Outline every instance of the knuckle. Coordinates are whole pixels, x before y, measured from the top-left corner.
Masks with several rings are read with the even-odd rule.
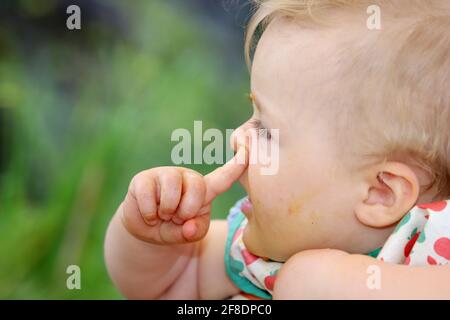
[[[136,189],[134,193],[137,201],[138,200],[144,199],[151,196],[150,192],[145,187],[141,186],[137,188]]]
[[[138,188],[139,190],[139,186],[142,185],[142,181],[146,181],[144,180],[149,178],[147,177],[148,173],[148,170],[146,171],[142,171],[134,175],[131,180],[129,186],[128,191],[137,191]]]
[[[174,167],[163,167],[160,174],[170,179],[178,179],[180,175],[180,171],[178,168]]]
[[[205,191],[206,189],[206,183],[204,177],[200,174],[196,172],[187,172],[185,175],[186,184],[189,189],[192,190],[197,193],[201,193]]]
[[[166,174],[160,176],[161,186],[161,188],[166,188],[174,190],[177,190],[181,189],[181,177],[179,173],[180,172],[172,172],[170,169],[169,171],[165,173]]]
[[[191,193],[194,198],[196,201],[197,202],[203,202],[203,199],[206,193],[206,186],[204,182],[205,181],[194,181],[187,192]]]
[[[141,181],[143,179],[145,179],[146,175],[148,172],[148,170],[143,170],[145,171],[141,171],[134,175],[132,179],[132,184],[133,182],[135,183]]]

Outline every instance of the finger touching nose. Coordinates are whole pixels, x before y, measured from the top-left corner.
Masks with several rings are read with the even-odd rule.
[[[250,137],[248,132],[249,127],[247,123],[242,125],[233,131],[230,141],[232,149],[236,152],[242,147],[243,147],[248,150],[249,150]]]
[[[241,176],[245,171],[248,165],[248,153],[246,147],[240,147],[233,158],[223,165],[205,176],[206,189],[205,204],[209,204],[215,197],[227,191]]]

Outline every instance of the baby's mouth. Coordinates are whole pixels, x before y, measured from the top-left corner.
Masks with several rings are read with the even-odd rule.
[[[251,213],[253,209],[253,206],[251,200],[250,201],[249,197],[246,197],[241,204],[240,210],[244,213],[248,218]]]

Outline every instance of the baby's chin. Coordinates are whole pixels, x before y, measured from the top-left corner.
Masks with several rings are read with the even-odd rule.
[[[283,262],[287,260],[280,255],[273,252],[268,248],[264,246],[263,241],[260,240],[258,235],[254,233],[250,223],[248,223],[245,228],[243,234],[243,241],[246,248],[249,252],[259,257],[266,258],[275,261]]]
[[[265,250],[262,249],[260,245],[258,245],[257,240],[254,240],[251,233],[252,232],[248,232],[248,225],[247,225],[244,231],[243,236],[243,241],[246,249],[251,253],[259,257],[267,257],[266,254]]]

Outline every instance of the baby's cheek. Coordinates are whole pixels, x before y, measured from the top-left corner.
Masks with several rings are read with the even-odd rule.
[[[274,194],[264,192],[256,200],[256,204],[254,204],[254,207],[258,216],[258,220],[265,224],[269,224],[266,227],[268,228],[279,225],[281,221],[283,221],[286,210],[283,205],[284,201],[283,199],[280,199]]]

